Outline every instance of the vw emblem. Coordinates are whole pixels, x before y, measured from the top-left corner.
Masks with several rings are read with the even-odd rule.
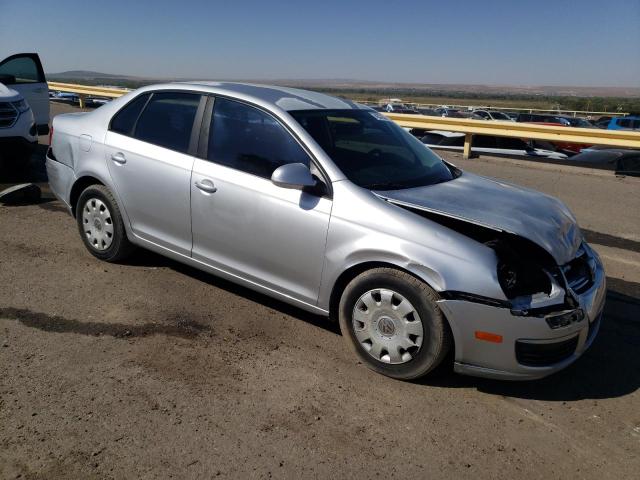
[[[380,333],[384,336],[389,337],[393,336],[395,333],[395,325],[393,321],[388,317],[381,317],[378,322],[378,329]]]

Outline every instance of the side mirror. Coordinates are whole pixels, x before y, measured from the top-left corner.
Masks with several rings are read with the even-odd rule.
[[[274,171],[271,177],[271,181],[276,185],[283,188],[296,189],[302,189],[310,187],[315,187],[317,182],[313,177],[308,167],[301,163],[293,163],[280,166]]]

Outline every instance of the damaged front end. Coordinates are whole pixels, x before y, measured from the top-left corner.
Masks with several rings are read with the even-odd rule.
[[[440,292],[440,305],[450,321],[456,344],[456,371],[468,374],[495,378],[526,379],[540,378],[563,368],[575,360],[592,342],[599,327],[606,289],[604,272],[597,254],[584,242],[579,243],[574,255],[568,262],[561,264],[546,250],[534,242],[518,234],[432,210],[420,205],[412,205],[386,197],[387,201],[466,236],[490,248],[495,252],[497,261],[497,278],[505,298],[488,298],[465,292],[448,290]]]

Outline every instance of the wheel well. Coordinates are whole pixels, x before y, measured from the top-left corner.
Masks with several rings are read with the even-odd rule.
[[[397,265],[385,262],[367,262],[355,265],[342,272],[336,281],[331,292],[329,308],[329,315],[331,319],[337,320],[338,311],[341,295],[349,282],[365,271],[377,268],[390,268],[404,272],[414,277],[430,286],[424,279],[418,277],[412,272],[400,267]]]
[[[355,265],[346,270],[339,276],[334,285],[330,296],[329,315],[330,320],[338,321],[338,311],[341,295],[349,282],[362,273],[368,270],[376,268],[389,268],[401,271],[406,273],[427,284],[433,291],[433,287],[427,282],[410,271],[391,263],[381,262],[367,262]],[[442,312],[446,327],[449,331],[451,340],[451,350],[452,360],[455,356],[455,339],[450,322],[444,311]]]
[[[92,185],[98,184],[99,185],[104,185],[101,181],[96,178],[89,176],[85,176],[78,179],[74,184],[71,190],[70,197],[69,201],[72,208],[72,212],[75,218],[76,214],[76,205],[79,197],[83,190]]]

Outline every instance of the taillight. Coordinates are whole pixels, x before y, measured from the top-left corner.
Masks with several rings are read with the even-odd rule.
[[[53,135],[54,129],[53,131],[53,126],[51,126],[49,132],[49,146],[53,145],[52,144]]]

